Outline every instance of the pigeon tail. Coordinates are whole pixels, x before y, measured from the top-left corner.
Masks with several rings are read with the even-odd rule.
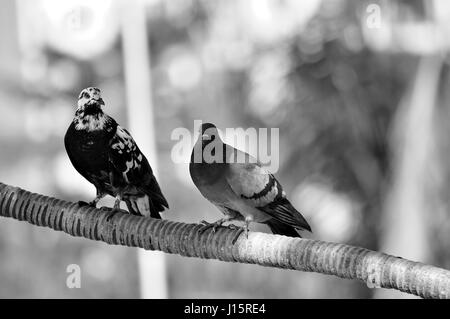
[[[164,211],[164,207],[159,203],[153,203],[151,199],[148,195],[146,195],[139,197],[130,197],[124,200],[127,206],[130,213],[134,215],[156,218],[157,219],[161,219],[159,212]]]
[[[303,229],[312,232],[310,226],[306,220],[292,205],[286,198],[281,198],[263,207],[258,208],[265,212],[272,217],[285,224],[287,224],[297,229]]]
[[[300,234],[296,231],[294,227],[284,224],[281,222],[275,219],[271,219],[266,222],[265,222],[269,227],[271,230],[273,234],[282,235],[286,236],[291,237],[301,238]]]

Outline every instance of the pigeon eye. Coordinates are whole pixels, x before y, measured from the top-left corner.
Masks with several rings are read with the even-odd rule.
[[[84,98],[90,98],[90,95],[86,92],[84,92],[82,96]]]

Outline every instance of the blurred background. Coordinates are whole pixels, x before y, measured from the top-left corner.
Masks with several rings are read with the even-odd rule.
[[[91,200],[96,190],[72,168],[64,149],[63,137],[76,109],[76,99],[81,89],[94,85],[102,90],[107,112],[131,132],[157,172],[160,185],[171,206],[163,218],[184,222],[213,221],[221,216],[219,211],[202,198],[190,179],[186,164],[173,163],[171,133],[176,128],[185,127],[192,131],[194,120],[212,121],[222,129],[229,127],[280,128],[280,169],[276,174],[294,204],[310,222],[314,232],[306,237],[355,245],[450,269],[449,167],[449,93],[450,2],[446,0],[381,0],[377,1],[343,0],[148,0],[144,1],[80,0],[3,0],[0,7],[0,182],[68,200]],[[71,237],[65,234],[2,218],[0,222],[0,298],[55,298],[402,298],[407,296],[386,290],[373,290],[358,282],[322,275],[158,254]],[[70,289],[66,286],[67,268],[71,263],[81,267],[81,289]],[[268,231],[264,226],[253,226],[253,230]],[[104,199],[101,205],[111,205],[111,199]]]

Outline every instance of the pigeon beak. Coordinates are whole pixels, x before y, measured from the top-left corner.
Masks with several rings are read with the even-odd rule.
[[[210,137],[208,134],[207,134],[202,134],[202,139],[208,139],[209,141]]]
[[[102,98],[98,99],[98,100],[93,98],[89,100],[88,105],[97,105],[97,104],[101,106],[104,106],[105,104]]]

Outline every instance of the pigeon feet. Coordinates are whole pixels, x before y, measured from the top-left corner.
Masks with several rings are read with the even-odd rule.
[[[83,201],[78,201],[78,205],[82,207],[86,207],[87,206],[96,208],[97,201],[93,200],[95,201],[88,202],[90,203]]]
[[[120,212],[125,213],[123,212],[128,213],[120,208],[121,198],[120,194],[119,196],[118,194],[115,199],[115,202],[112,210],[111,211],[111,212],[106,219],[109,222],[115,214]]]
[[[118,211],[114,210],[113,209],[107,217],[106,216],[106,221],[109,222]]]
[[[121,210],[120,208],[120,204],[122,200],[121,196],[119,195],[118,194],[115,198],[115,202],[113,208],[115,210]]]
[[[243,233],[245,233],[246,239],[248,239],[249,227],[250,221],[248,220],[246,220],[244,226],[240,227],[233,225],[233,228],[231,229],[237,229],[239,230],[236,234],[232,241],[232,244],[236,244],[235,243],[242,234]]]
[[[118,213],[124,213],[128,214],[128,212],[122,209],[114,207],[111,211],[110,209],[110,214],[107,216],[106,221],[109,222],[113,217],[114,216]]]
[[[249,226],[250,225],[246,224],[245,225],[243,228],[243,233],[244,231],[247,239],[248,239],[249,230]]]
[[[212,223],[207,222],[204,220],[203,219],[200,223],[204,225],[200,230],[200,232],[203,232],[207,230],[208,229],[213,228],[213,232],[214,232],[220,227],[224,227],[233,230],[239,228],[236,226],[231,224],[227,226],[223,226],[223,223],[230,221],[230,218],[224,218]]]
[[[78,201],[78,205],[82,207],[86,206],[90,206],[88,205],[90,204],[84,201]]]
[[[245,232],[244,228],[235,226],[233,229],[237,229],[238,231],[237,230],[236,234],[232,240],[232,244],[234,245],[238,239],[242,234],[243,233]]]
[[[227,229],[233,230],[237,230],[236,234],[233,238],[232,241],[233,246],[237,240],[243,232],[246,232],[247,239],[248,237],[248,225],[247,228],[243,227],[240,227],[233,224],[230,224],[226,226],[223,226],[223,223],[229,221],[229,219],[225,218],[212,223],[210,223],[203,220],[199,223],[203,224],[203,227],[199,229],[199,233],[202,233],[211,228],[213,228],[213,233],[216,232],[217,228],[222,227],[229,228]]]
[[[253,218],[249,216],[250,217],[246,217],[244,221],[244,225],[242,227],[238,227],[244,232],[245,232],[246,237],[248,240],[249,226],[250,224],[253,220]]]
[[[96,195],[95,199],[88,203],[84,201],[78,201],[78,205],[83,207],[84,206],[88,206],[96,208],[97,204],[105,195],[104,195],[101,193],[97,192],[97,197]]]
[[[205,222],[207,221],[203,220],[199,223],[203,224],[203,227],[198,231],[201,233],[202,233],[211,228],[213,229],[213,232],[216,232],[217,228],[222,226],[223,222],[223,220],[220,220],[213,223]]]

